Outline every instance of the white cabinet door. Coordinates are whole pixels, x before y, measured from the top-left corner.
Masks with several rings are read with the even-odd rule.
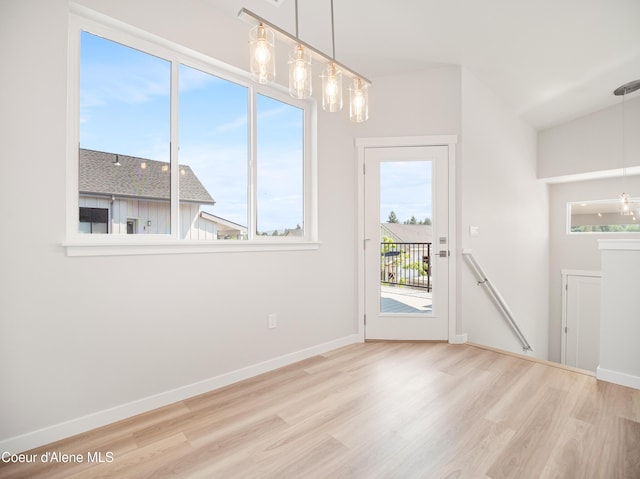
[[[585,275],[563,274],[564,296],[564,308],[562,338],[562,362],[567,365],[595,372],[599,362],[600,324],[600,277],[595,275]]]

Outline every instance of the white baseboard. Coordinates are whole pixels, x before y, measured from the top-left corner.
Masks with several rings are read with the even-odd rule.
[[[596,371],[596,375],[597,379],[612,383],[629,387],[640,390],[640,377],[631,375],[624,373],[606,369],[602,368],[598,366]]]
[[[450,341],[450,344],[463,344],[467,343],[468,339],[467,337],[467,333],[462,333],[464,334],[458,334]]]
[[[298,351],[280,356],[260,363],[181,387],[90,414],[24,434],[6,439],[0,441],[0,451],[7,451],[13,454],[29,450],[139,414],[232,384],[293,363],[351,344],[362,342],[358,334],[354,334]]]

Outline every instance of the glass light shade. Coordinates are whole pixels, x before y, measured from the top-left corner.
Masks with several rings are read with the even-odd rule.
[[[362,83],[362,79],[355,78],[350,89],[350,121],[358,123],[368,120],[369,116],[368,105],[368,85]]]
[[[620,196],[620,214],[623,216],[633,216],[635,212],[634,213],[635,204],[631,200],[628,194],[623,193]]]
[[[329,63],[325,68],[321,77],[322,81],[323,96],[322,101],[323,110],[329,112],[336,112],[341,111],[343,106],[342,85],[342,73],[334,63]]]
[[[289,92],[292,97],[302,99],[310,97],[312,93],[312,73],[311,56],[309,52],[305,50],[302,45],[298,45],[289,53]]]
[[[261,84],[265,84],[275,80],[275,65],[274,42],[274,33],[262,24],[261,24],[250,30],[250,39],[249,43],[250,49],[250,69],[252,78],[257,82]]]

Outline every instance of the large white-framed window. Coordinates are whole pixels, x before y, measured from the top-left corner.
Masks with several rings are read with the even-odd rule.
[[[103,255],[309,249],[317,248],[316,125],[316,103],[291,98],[284,88],[252,84],[247,73],[196,52],[94,12],[72,5],[69,24],[69,78],[67,186],[67,239],[64,244],[68,255]],[[89,211],[107,212],[106,226],[87,229]]]

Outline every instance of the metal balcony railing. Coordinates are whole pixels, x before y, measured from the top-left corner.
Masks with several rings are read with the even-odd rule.
[[[432,243],[413,243],[381,242],[380,247],[381,275],[380,279],[382,284],[425,289],[430,292],[432,290],[431,271],[431,247]]]

